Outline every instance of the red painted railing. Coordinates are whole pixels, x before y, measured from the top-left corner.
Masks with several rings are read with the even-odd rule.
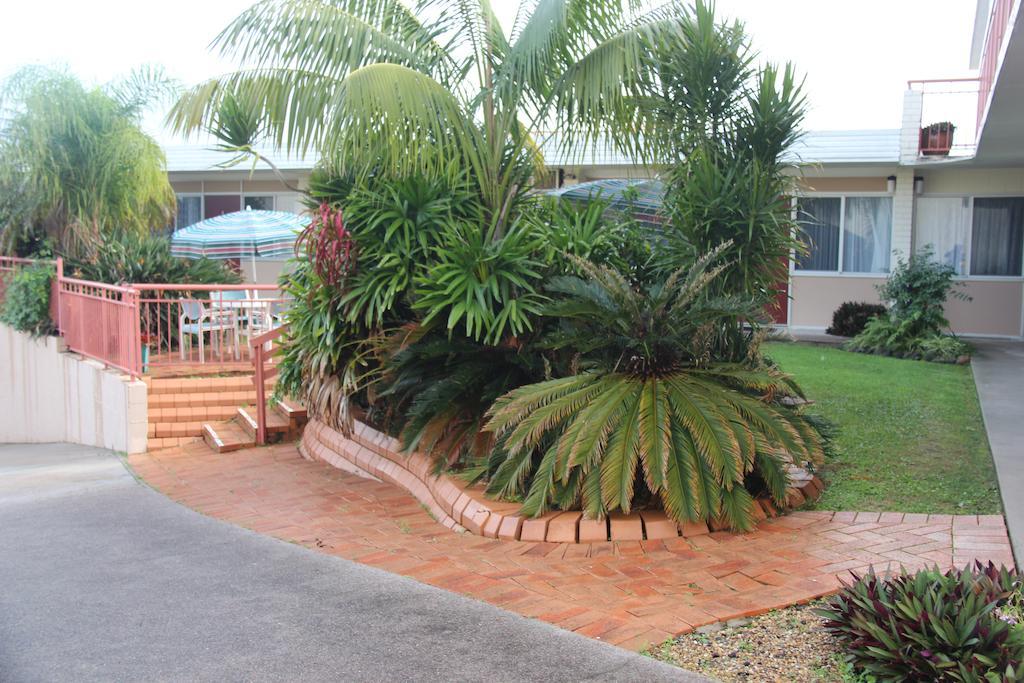
[[[277,337],[287,303],[275,285],[244,284],[240,285],[152,284],[112,285],[65,277],[62,259],[46,262],[0,255],[0,303],[9,277],[19,269],[37,263],[55,264],[51,313],[55,327],[64,338],[68,349],[138,377],[152,367],[197,365],[215,363],[228,369],[247,369],[268,342]],[[255,345],[256,338],[264,338],[264,342]]]
[[[1002,49],[1007,33],[1014,0],[995,0],[989,19],[984,47],[979,67],[979,88],[977,106],[977,119],[980,125],[984,120],[991,93],[994,87]]]
[[[139,343],[139,293],[130,286],[118,286],[64,277],[62,273],[58,272],[56,284],[58,329],[64,338],[68,349],[136,376],[140,375],[141,359],[141,347]]]
[[[134,286],[140,294],[140,343],[147,358],[143,368],[214,363],[227,366],[249,367],[252,358],[251,345],[246,342],[279,326],[287,303],[275,285],[242,284],[234,285],[139,284]]]
[[[272,359],[273,354],[272,343],[282,335],[287,329],[287,323],[272,330],[252,338],[250,342],[254,370],[253,381],[255,385],[256,393],[257,426],[256,445],[262,445],[266,444],[267,412],[266,380],[276,376],[278,372],[277,367],[265,367]]]

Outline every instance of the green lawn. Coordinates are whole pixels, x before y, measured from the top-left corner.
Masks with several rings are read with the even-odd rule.
[[[1001,505],[993,466],[970,367],[930,363],[852,353],[833,348],[811,344],[770,343],[765,352],[798,381],[814,404],[809,410],[835,421],[839,428],[835,456],[828,459],[821,475],[829,485],[816,505],[817,509],[976,514],[1000,513]]]

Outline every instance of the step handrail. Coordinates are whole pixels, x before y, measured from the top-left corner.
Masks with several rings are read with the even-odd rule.
[[[253,380],[255,385],[257,403],[256,407],[257,419],[256,445],[261,446],[266,444],[267,425],[265,380],[276,375],[276,367],[268,371],[265,364],[273,352],[268,352],[266,348],[267,344],[281,337],[287,330],[289,324],[285,323],[273,329],[250,339],[251,354],[254,367],[254,375]]]

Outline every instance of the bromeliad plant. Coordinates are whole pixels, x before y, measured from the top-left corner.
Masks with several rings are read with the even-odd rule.
[[[905,571],[889,579],[877,575],[872,568],[864,577],[859,576],[817,612],[827,620],[825,626],[842,641],[849,660],[859,672],[879,681],[954,681],[968,683],[987,681],[998,683],[1021,680],[1024,663],[1024,627],[1002,617],[999,608],[1020,597],[1020,581],[1016,571],[978,563],[973,567],[941,573],[937,568],[910,574]]]
[[[783,503],[787,482],[786,466],[793,461],[819,461],[823,452],[817,432],[796,412],[775,399],[800,394],[798,387],[786,376],[766,368],[712,362],[708,346],[722,320],[751,313],[751,302],[729,297],[708,298],[705,291],[726,266],[712,264],[728,244],[644,290],[637,290],[614,270],[578,262],[586,277],[565,276],[554,280],[548,290],[559,298],[546,313],[563,322],[546,346],[575,352],[579,373],[517,388],[494,402],[486,428],[496,436],[500,461],[489,484],[490,492],[508,497],[525,496],[524,513],[537,516],[551,507],[568,508],[580,505],[590,518],[601,518],[615,510],[626,511],[654,496],[676,521],[722,522],[737,530],[753,526],[751,486],[757,481],[776,502]]]

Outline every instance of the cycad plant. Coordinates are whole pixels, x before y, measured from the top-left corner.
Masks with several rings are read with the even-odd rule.
[[[617,509],[628,513],[636,504],[656,499],[673,519],[682,522],[702,519],[744,530],[753,526],[751,488],[761,488],[781,505],[787,486],[787,465],[794,461],[819,461],[823,453],[818,433],[796,412],[776,399],[800,394],[799,388],[786,376],[768,368],[711,362],[709,344],[722,320],[747,314],[752,303],[734,298],[708,298],[707,289],[726,266],[713,264],[727,244],[643,291],[635,288],[612,269],[581,263],[585,277],[560,277],[551,282],[550,293],[561,296],[548,312],[563,323],[548,345],[576,351],[579,373],[517,388],[493,403],[486,428],[494,434],[504,458],[490,482],[490,492],[505,496],[525,496],[524,513],[537,516],[551,507],[570,508],[580,505],[590,518],[600,518]]]

